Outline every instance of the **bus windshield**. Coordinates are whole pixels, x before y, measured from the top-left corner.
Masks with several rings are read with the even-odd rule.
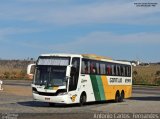
[[[64,66],[44,66],[40,65],[38,66],[37,66],[36,70],[35,81],[35,85],[44,85],[49,87],[54,86],[65,86],[66,84],[65,78],[66,76],[65,77],[66,73],[66,67]]]
[[[69,66],[70,58],[68,57],[39,57],[38,61],[37,62],[36,70],[35,81],[34,80],[35,85],[44,85],[48,87],[57,86],[66,86],[66,79],[65,81],[66,75],[66,69],[68,64]]]

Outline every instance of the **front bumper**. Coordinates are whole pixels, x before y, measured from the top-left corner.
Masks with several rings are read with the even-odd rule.
[[[73,103],[68,95],[64,95],[50,96],[38,95],[40,94],[33,93],[33,98],[34,100],[44,102],[57,103],[69,104]]]

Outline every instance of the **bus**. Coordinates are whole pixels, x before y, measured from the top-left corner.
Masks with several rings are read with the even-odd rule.
[[[83,106],[87,102],[114,100],[117,102],[122,102],[124,98],[128,98],[131,97],[132,91],[132,66],[130,62],[124,61],[117,61],[107,57],[99,56],[92,54],[43,54],[38,57],[38,59],[35,64],[30,64],[27,69],[27,74],[31,76],[33,75],[32,90],[34,100],[38,101],[47,102],[52,106],[56,103],[70,104],[77,103]],[[36,66],[35,67],[34,73],[31,73],[32,66]]]

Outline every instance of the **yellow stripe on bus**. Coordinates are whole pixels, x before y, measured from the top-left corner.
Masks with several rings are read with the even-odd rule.
[[[101,78],[103,85],[104,92],[106,100],[108,99],[107,94],[107,92],[108,88],[107,90],[108,84],[107,77],[105,76],[101,76]]]
[[[125,98],[131,97],[132,91],[132,85],[110,85],[109,86],[108,81],[106,76],[101,76],[101,78],[103,85],[104,92],[106,100],[110,100],[115,99],[115,95],[117,90],[121,91],[120,92],[120,94],[122,90],[124,90],[125,96]]]

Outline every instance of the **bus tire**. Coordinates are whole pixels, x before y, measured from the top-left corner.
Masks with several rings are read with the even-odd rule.
[[[123,90],[122,90],[120,98],[120,102],[123,102],[123,100],[125,96],[125,94]]]
[[[86,93],[83,92],[80,97],[80,101],[79,105],[82,106],[86,103],[86,99],[87,99]]]
[[[120,94],[118,90],[115,95],[115,102],[120,102]]]

